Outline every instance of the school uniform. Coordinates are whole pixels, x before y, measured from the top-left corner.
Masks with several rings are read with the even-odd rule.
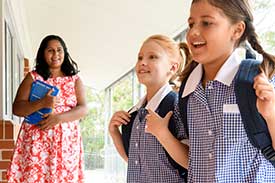
[[[187,81],[182,97],[189,95],[187,107],[187,117],[189,132],[189,137],[185,134],[185,138],[189,138],[189,157],[188,182],[197,183],[227,183],[231,182],[238,183],[268,183],[275,182],[275,169],[269,161],[265,159],[261,152],[250,143],[244,127],[236,100],[234,89],[235,83],[235,76],[238,70],[241,60],[235,51],[226,61],[218,72],[214,80],[207,82],[205,87],[202,86],[202,81],[203,69],[200,63],[191,73]],[[181,121],[181,117],[179,111],[179,105],[176,105],[174,115],[176,119]],[[275,87],[275,77],[270,81]]]
[[[168,84],[166,84],[155,94],[151,100],[146,103],[146,97],[142,98],[136,106],[134,106],[130,112],[130,115],[137,111],[138,112],[135,118],[134,117],[130,123],[132,123],[129,145],[128,161],[127,180],[128,183],[183,183],[184,181],[179,175],[178,171],[173,167],[169,160],[163,147],[155,137],[149,133],[145,133],[145,115],[140,112],[142,110],[142,106],[153,111],[159,112],[160,109],[159,106],[162,100],[171,92],[173,92],[171,86]],[[175,136],[179,139],[183,139],[183,126],[180,122],[175,124],[176,132]],[[173,95],[174,97],[172,107],[176,103],[177,95]]]

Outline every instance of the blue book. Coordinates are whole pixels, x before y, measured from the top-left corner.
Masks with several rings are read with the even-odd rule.
[[[39,80],[37,80],[32,83],[31,91],[30,92],[29,101],[34,101],[38,100],[42,98],[47,94],[49,90],[53,89],[52,93],[50,94],[53,96],[57,96],[58,92],[59,94],[59,89],[55,86],[53,86]],[[52,112],[52,108],[43,108],[25,117],[25,121],[30,124],[36,124],[42,120],[43,120],[43,115],[47,114]]]

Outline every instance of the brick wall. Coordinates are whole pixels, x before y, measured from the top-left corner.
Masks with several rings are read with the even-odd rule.
[[[0,183],[7,183],[6,175],[7,169],[9,166],[11,159],[15,142],[19,131],[20,126],[12,123],[12,121],[6,121],[2,119],[0,119]],[[24,76],[29,72],[30,68],[29,60],[28,59],[24,59]]]
[[[5,183],[6,181],[6,172],[7,168],[9,165],[11,157],[13,152],[14,144],[14,127],[15,125],[10,121],[5,121],[1,120],[0,123],[0,183]]]

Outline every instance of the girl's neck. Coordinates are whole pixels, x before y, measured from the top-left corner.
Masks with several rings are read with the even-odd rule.
[[[203,66],[203,75],[202,80],[202,84],[205,88],[207,82],[215,79],[216,75],[220,68],[221,67],[217,68],[210,68],[206,66]]]
[[[152,86],[148,87],[147,85],[146,93],[147,92],[146,96],[146,100],[149,101],[152,99],[152,98],[158,91],[163,85],[155,85],[157,86]]]
[[[204,87],[208,81],[210,81],[214,80],[217,74],[221,68],[222,66],[230,56],[231,55],[233,51],[232,50],[231,54],[227,55],[225,55],[221,58],[218,59],[220,60],[212,61],[212,62],[208,64],[204,64],[203,66],[203,70],[204,74],[203,72],[202,83]]]

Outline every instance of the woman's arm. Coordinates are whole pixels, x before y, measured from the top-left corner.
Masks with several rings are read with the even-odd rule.
[[[169,130],[168,127],[169,120],[174,112],[170,111],[164,118],[161,118],[158,114],[153,111],[149,109],[148,110],[149,114],[146,117],[146,127],[145,131],[155,136],[165,149],[168,153],[176,162],[182,166],[187,169],[188,167],[188,159],[189,147],[186,145],[182,143],[176,138],[173,135]]]
[[[28,115],[45,107],[50,108],[54,105],[55,99],[56,98],[50,95],[51,91],[49,91],[45,97],[39,100],[32,102],[29,101],[29,97],[32,84],[33,80],[32,77],[30,73],[29,72],[21,83],[17,91],[17,93],[15,99],[13,103],[13,114],[18,115],[16,116],[24,117]]]

